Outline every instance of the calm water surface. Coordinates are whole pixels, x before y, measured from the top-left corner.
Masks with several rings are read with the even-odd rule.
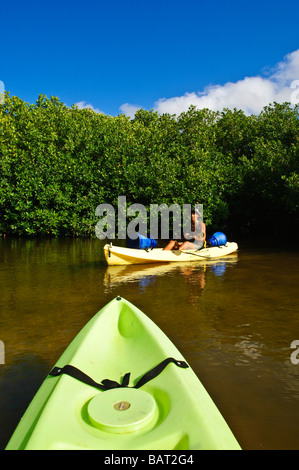
[[[299,253],[287,251],[240,250],[238,254],[218,263],[198,261],[179,265],[116,267],[106,267],[102,252],[103,243],[97,240],[16,240],[0,239],[0,339],[5,345],[5,363],[0,365],[0,450],[5,447],[20,418],[45,377],[69,343],[90,318],[110,300],[119,295],[132,302],[151,318],[172,340],[192,367],[216,403],[243,449],[299,449],[299,365],[292,365],[290,344],[299,338]]]

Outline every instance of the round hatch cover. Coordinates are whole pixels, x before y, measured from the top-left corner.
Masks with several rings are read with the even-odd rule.
[[[149,424],[155,415],[156,409],[156,403],[153,397],[148,393],[138,389],[122,388],[117,388],[100,393],[90,400],[88,407],[88,415],[92,425],[107,432],[120,433],[132,432],[140,429]]]

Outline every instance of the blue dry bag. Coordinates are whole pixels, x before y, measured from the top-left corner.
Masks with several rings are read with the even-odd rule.
[[[141,249],[151,249],[156,247],[157,246],[157,242],[156,241],[153,237],[147,238],[140,234],[139,233],[137,239],[133,240],[129,239],[127,243],[128,247],[128,248]]]
[[[209,242],[210,246],[219,246],[224,245],[227,243],[227,239],[225,234],[221,232],[216,232],[210,237],[209,237],[207,241]]]

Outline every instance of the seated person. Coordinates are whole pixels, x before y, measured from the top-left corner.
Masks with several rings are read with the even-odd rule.
[[[184,241],[172,240],[170,241],[163,250],[187,250],[200,249],[204,244],[206,240],[206,225],[202,222],[202,218],[201,214],[194,210],[191,210],[191,229],[194,236],[191,240],[191,235],[187,233],[184,234]],[[196,221],[199,225],[198,232],[194,234]]]

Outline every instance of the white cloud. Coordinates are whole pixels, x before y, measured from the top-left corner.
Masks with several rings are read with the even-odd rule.
[[[157,110],[161,113],[179,114],[188,109],[190,105],[194,105],[199,108],[208,108],[216,111],[225,108],[234,108],[241,109],[247,114],[257,114],[266,106],[275,101],[278,102],[292,101],[293,90],[291,87],[293,81],[299,78],[299,49],[285,56],[283,61],[279,63],[265,76],[246,77],[242,80],[235,82],[229,82],[223,85],[210,86],[205,88],[203,92],[194,93],[186,93],[185,95],[168,99],[160,99],[155,104]]]
[[[208,108],[212,110],[221,110],[224,108],[234,108],[243,109],[246,114],[253,114],[259,112],[262,108],[270,103],[276,94],[275,85],[267,80],[260,77],[245,77],[247,78],[234,83],[229,82],[224,85],[220,85],[208,87],[201,93],[187,93],[180,97],[176,97],[168,99],[161,99],[156,102],[156,108],[159,113],[164,113],[179,114],[187,110],[190,105],[194,105],[198,108]]]
[[[291,81],[299,79],[299,49],[295,51],[286,55],[283,61],[277,64],[277,66],[273,69],[272,74],[272,79],[275,80],[285,86],[289,86]]]
[[[223,85],[207,86],[203,91],[187,93],[181,96],[159,99],[155,104],[154,109],[160,113],[167,113],[179,115],[181,113],[188,110],[191,105],[195,105],[198,109],[207,108],[220,112],[224,108],[234,109],[233,108],[241,109],[247,114],[257,114],[266,106],[274,102],[290,102],[294,104],[299,102],[299,49],[285,56],[283,60],[272,69],[260,75],[251,77],[247,77],[236,82],[228,82]],[[129,110],[139,109],[127,103],[121,108]]]
[[[87,101],[81,101],[74,104],[79,108],[77,109],[90,109],[95,112],[100,114],[104,114],[100,109],[96,108],[94,108],[94,106],[88,103],[85,102]]]
[[[130,118],[134,118],[136,111],[141,108],[141,106],[129,104],[130,103],[124,103],[124,104],[119,107],[121,108],[119,108],[122,113],[130,117]]]

